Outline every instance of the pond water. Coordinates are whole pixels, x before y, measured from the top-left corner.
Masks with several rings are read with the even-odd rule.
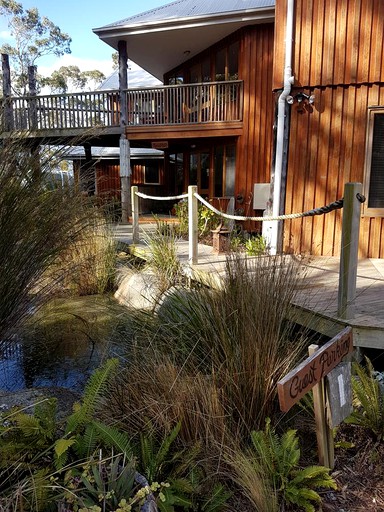
[[[110,299],[95,297],[83,297],[74,299],[56,301],[40,312],[35,322],[28,327],[22,336],[15,338],[4,344],[0,345],[0,391],[14,391],[36,387],[62,387],[81,392],[85,383],[92,372],[101,362],[104,358],[112,356],[115,350],[111,349],[111,337],[117,305]]]

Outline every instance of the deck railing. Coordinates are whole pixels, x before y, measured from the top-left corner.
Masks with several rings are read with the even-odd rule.
[[[227,82],[212,82],[158,87],[143,89],[131,89],[127,91],[128,116],[127,121],[129,125],[168,125],[197,123],[241,121],[243,110],[243,81],[229,81]]]
[[[130,89],[126,91],[127,108],[126,119],[127,124],[135,126],[181,124],[238,121],[242,121],[243,103],[243,90],[241,81],[230,81],[228,82],[215,82],[137,89]],[[15,97],[2,99],[2,131],[7,132],[18,130],[36,131],[45,130],[82,129],[120,127],[120,95],[117,90],[103,91],[61,94]]]
[[[119,108],[118,91],[97,91],[93,92],[13,97],[3,99],[3,131],[24,130],[51,130],[74,129],[78,128],[87,129],[98,127],[118,127],[120,118]]]

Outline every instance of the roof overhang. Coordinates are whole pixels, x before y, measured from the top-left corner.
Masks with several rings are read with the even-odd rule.
[[[275,7],[269,7],[202,16],[189,17],[142,23],[134,23],[123,25],[111,25],[99,28],[93,30],[101,40],[117,50],[119,40],[127,41],[128,57],[158,79],[163,80],[164,74],[244,26],[265,23],[274,22]]]

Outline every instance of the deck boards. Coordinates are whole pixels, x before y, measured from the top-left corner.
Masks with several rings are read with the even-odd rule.
[[[356,289],[355,316],[350,320],[341,319],[337,315],[339,269],[339,257],[312,257],[300,261],[301,274],[303,278],[300,282],[293,306],[291,318],[298,323],[309,327],[331,337],[348,325],[353,327],[354,342],[355,346],[384,349],[384,259],[368,259],[360,260],[358,265]],[[194,279],[213,286],[220,286],[220,279],[225,271],[226,259],[225,254],[215,254],[211,246],[199,244],[198,264],[190,267],[188,263],[188,241],[179,241],[178,246],[178,254],[181,262],[189,276]],[[115,235],[118,240],[130,244],[132,239],[130,226],[120,226],[115,229]],[[135,247],[135,254],[145,257],[145,253],[149,248],[142,242]],[[144,229],[149,230],[148,224]]]

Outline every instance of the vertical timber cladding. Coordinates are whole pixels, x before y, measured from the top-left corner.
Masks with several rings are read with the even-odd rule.
[[[300,212],[329,203],[342,197],[344,184],[349,181],[364,182],[365,144],[369,105],[384,105],[384,53],[383,49],[384,17],[384,2],[380,0],[296,0],[293,60],[293,73],[296,78],[292,95],[301,90],[315,96],[315,103],[302,108],[296,103],[292,104],[286,199],[286,213]],[[342,211],[337,211],[323,216],[285,222],[284,237],[284,250],[288,252],[309,253],[316,255],[338,255],[340,250],[341,222]],[[384,218],[364,217],[361,223],[359,257],[384,258],[384,248],[380,242],[384,234]],[[280,88],[284,67],[285,10],[287,3],[283,0],[276,1],[275,51],[273,85],[275,91]]]
[[[255,215],[250,195],[253,191],[253,183],[269,183],[273,141],[273,132],[274,108],[272,88],[273,33],[274,29],[273,24],[265,24],[245,28],[242,33],[239,63],[239,79],[244,79],[243,134],[238,138],[236,157],[236,195],[242,195],[245,203],[237,203],[235,208],[244,208],[244,215]]]

